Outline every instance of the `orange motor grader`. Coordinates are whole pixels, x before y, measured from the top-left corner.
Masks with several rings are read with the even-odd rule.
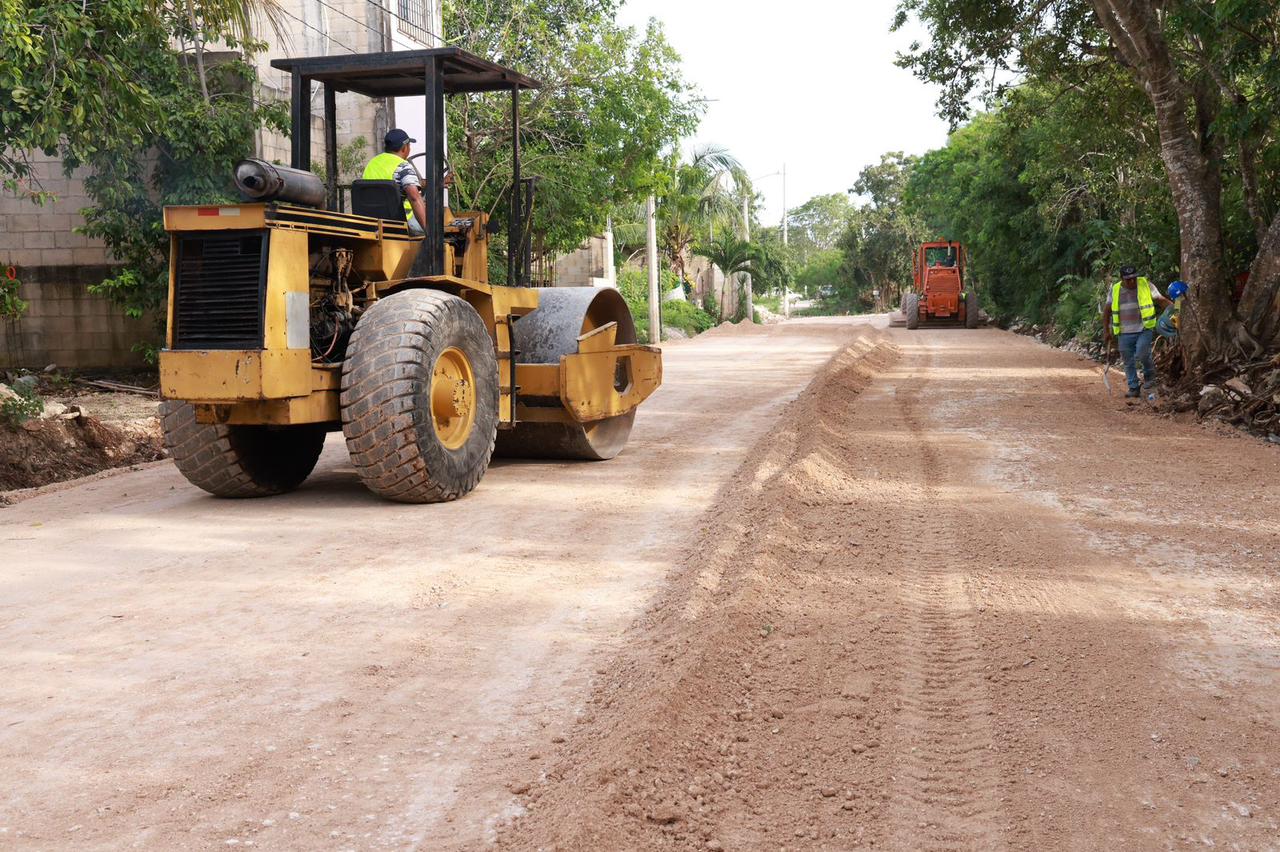
[[[946,240],[924,243],[917,249],[913,265],[914,289],[903,296],[902,309],[908,329],[917,329],[921,323],[959,325],[969,328],[977,328],[980,316],[977,293],[967,278],[967,252],[962,244]]]

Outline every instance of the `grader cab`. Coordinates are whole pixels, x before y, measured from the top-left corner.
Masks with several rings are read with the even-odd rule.
[[[294,490],[312,472],[329,431],[342,430],[353,466],[367,488],[388,499],[420,503],[456,499],[477,486],[493,455],[609,460],[627,443],[637,406],[661,384],[661,352],[638,344],[632,316],[617,290],[606,288],[536,288],[529,285],[528,219],[533,183],[520,175],[520,93],[540,85],[524,75],[454,48],[348,56],[274,60],[273,65],[292,75],[292,168],[250,159],[237,165],[236,180],[249,202],[232,205],[168,207],[163,214],[171,246],[167,344],[160,356],[166,442],[179,469],[192,483],[217,496],[248,498]],[[490,283],[488,252],[494,230],[485,211],[454,211],[444,204],[445,98],[502,92],[510,97],[514,145],[507,232],[507,284]],[[353,183],[349,212],[337,180],[336,93],[346,91],[377,98],[423,95],[427,132],[419,169],[427,215],[425,237],[411,234],[393,182]],[[323,86],[326,183],[310,171],[312,88]]]
[[[980,318],[977,294],[967,276],[967,254],[962,244],[948,240],[925,243],[918,248],[913,263],[913,289],[902,297],[902,311],[907,329],[916,329],[923,323],[935,325],[962,325],[967,328],[977,328]]]

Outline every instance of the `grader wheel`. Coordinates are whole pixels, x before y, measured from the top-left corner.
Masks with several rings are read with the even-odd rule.
[[[971,290],[965,294],[965,326],[969,329],[975,329],[979,326],[980,312],[977,294]]]
[[[499,394],[496,357],[492,342],[479,315],[464,299],[437,291],[411,290],[380,299],[362,316],[352,336],[343,370],[340,404],[343,430],[353,465],[366,487],[385,498],[410,503],[454,501],[474,488],[486,472],[494,448]]]
[[[635,343],[637,339],[633,320],[626,304],[617,290],[610,288],[546,288],[541,291],[538,309],[517,321],[513,327],[519,363],[558,364],[561,356],[576,353],[579,336],[613,322],[617,323],[616,343],[621,344]],[[523,422],[514,429],[499,431],[496,449],[498,455],[508,457],[591,460],[608,460],[619,454],[628,441],[635,414],[633,410],[622,415],[593,422],[568,424],[562,423]],[[559,398],[542,400],[524,398],[525,404],[563,409]]]
[[[296,489],[312,471],[323,448],[326,431],[323,425],[284,426],[205,424],[197,423],[193,405],[179,401],[165,401],[160,410],[166,447],[179,470],[191,483],[215,496],[231,498],[261,497],[284,493]]]
[[[919,328],[919,293],[911,292],[904,295],[902,302],[902,311],[905,317],[906,323],[906,328],[913,330]]]

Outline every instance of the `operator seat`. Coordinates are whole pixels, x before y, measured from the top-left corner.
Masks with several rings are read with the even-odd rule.
[[[403,202],[395,180],[373,180],[357,179],[351,183],[351,213],[358,215],[389,220],[404,223],[406,218]]]

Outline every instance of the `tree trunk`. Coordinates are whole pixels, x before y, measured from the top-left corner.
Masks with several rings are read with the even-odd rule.
[[[194,53],[199,83],[203,99],[207,104],[210,100],[204,58],[204,47],[205,41],[200,26],[197,21],[192,0],[186,0],[186,8],[189,24],[192,28],[194,43]]]
[[[1249,280],[1239,306],[1239,315],[1248,333],[1263,351],[1270,352],[1280,349],[1280,214],[1277,214],[1260,243],[1259,250],[1250,270]]]
[[[1161,157],[1166,170],[1179,223],[1182,276],[1190,283],[1190,310],[1183,312],[1181,334],[1187,366],[1194,373],[1200,373],[1211,363],[1228,357],[1240,324],[1234,319],[1230,297],[1231,287],[1225,267],[1221,205],[1222,184],[1209,127],[1211,105],[1206,98],[1195,98],[1199,139],[1188,118],[1188,95],[1175,67],[1152,3],[1147,0],[1090,0],[1095,12],[1121,58],[1144,88],[1154,108],[1161,145]]]
[[[1260,251],[1265,240],[1268,229],[1266,216],[1257,177],[1257,145],[1253,140],[1242,139],[1239,144],[1240,171],[1246,210],[1253,225]]]

